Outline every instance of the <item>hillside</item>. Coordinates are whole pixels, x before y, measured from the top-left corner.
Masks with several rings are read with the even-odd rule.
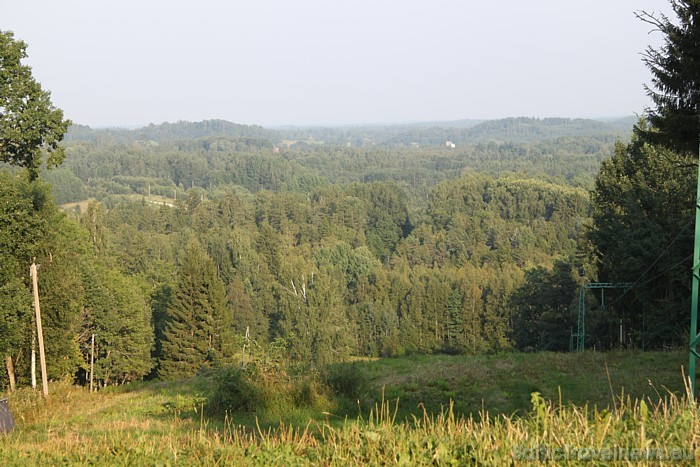
[[[329,127],[281,127],[267,129],[257,125],[244,125],[221,120],[207,120],[199,122],[180,121],[173,123],[152,124],[138,129],[95,129],[82,125],[73,125],[64,139],[68,142],[82,141],[126,144],[136,142],[151,142],[160,143],[207,138],[249,139],[266,140],[278,145],[284,142],[303,142],[314,144],[345,146],[349,144],[356,146],[444,146],[447,140],[464,144],[475,144],[491,142],[531,143],[551,139],[574,137],[613,137],[626,138],[636,121],[629,117],[606,121],[587,119],[551,118],[535,118],[520,117],[491,120],[465,120],[395,124],[362,125]]]
[[[353,364],[355,373],[366,376],[371,400],[363,396],[358,402],[337,394],[330,405],[319,398],[309,407],[278,412],[274,407],[252,413],[211,414],[207,409],[206,380],[186,380],[168,383],[135,384],[89,394],[86,390],[54,382],[50,400],[42,401],[27,388],[9,399],[18,426],[0,442],[0,460],[4,465],[53,464],[89,465],[157,464],[238,465],[326,465],[408,463],[412,465],[483,464],[502,465],[520,460],[547,460],[539,455],[560,453],[560,460],[602,460],[617,447],[615,460],[645,460],[645,456],[630,458],[630,448],[643,447],[691,465],[696,455],[690,440],[700,437],[698,411],[683,401],[679,368],[686,352],[628,353],[602,354],[509,354],[490,356],[392,359]],[[473,392],[470,415],[465,418],[460,406],[462,395]],[[584,407],[569,405],[570,401],[592,401]],[[541,391],[543,397],[523,391]],[[416,414],[404,422],[403,414]],[[645,449],[635,455],[647,455]]]

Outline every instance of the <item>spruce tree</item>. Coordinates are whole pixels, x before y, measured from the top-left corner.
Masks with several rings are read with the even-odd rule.
[[[189,243],[184,253],[178,273],[178,277],[167,312],[167,320],[163,331],[162,352],[159,370],[159,374],[162,378],[171,379],[193,376],[202,366],[211,365],[231,355],[232,335],[231,313],[228,309],[225,285],[218,275],[214,263],[197,241],[193,239]]]
[[[697,163],[700,125],[700,0],[670,0],[675,16],[673,20],[666,15],[642,12],[637,16],[663,34],[663,44],[658,48],[648,47],[643,58],[652,75],[652,83],[645,88],[655,107],[646,109],[646,118],[636,124],[631,144],[617,144],[612,157],[603,162],[592,197],[593,225],[588,237],[593,243],[599,271],[599,280],[635,282],[635,288],[626,294],[625,301],[634,305],[625,318],[634,334],[630,342],[646,347],[657,347],[684,342],[678,331],[686,323],[689,291],[689,275],[683,267],[692,249],[692,232],[689,226],[695,202],[695,167]]]
[[[678,154],[664,148],[643,143],[636,136],[629,145],[618,144],[611,158],[603,162],[592,197],[593,213],[593,226],[588,235],[595,248],[600,282],[635,282],[637,286],[626,294],[624,302],[632,304],[630,313],[625,316],[634,330],[638,346],[653,347],[682,343],[685,339],[676,331],[687,324],[688,298],[690,294],[689,255],[692,251],[692,219],[695,182],[693,171],[686,168],[693,163],[695,156],[689,153]]]
[[[646,115],[651,126],[637,126],[634,131],[646,141],[664,146],[677,151],[697,153],[699,140],[700,98],[700,0],[671,0],[670,4],[678,20],[676,24],[665,15],[642,12],[637,15],[640,19],[650,24],[664,35],[663,45],[657,49],[650,46],[645,52],[643,60],[652,73],[652,86],[645,87],[656,108],[647,108]]]

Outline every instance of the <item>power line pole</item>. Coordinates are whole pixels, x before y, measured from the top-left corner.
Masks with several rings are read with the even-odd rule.
[[[42,377],[42,388],[44,397],[48,399],[48,384],[46,368],[46,361],[44,347],[43,332],[39,300],[37,267],[35,263],[33,262],[30,267],[30,274],[32,278],[35,310],[36,315],[37,333],[39,344],[40,362]]]
[[[36,390],[37,385],[36,374],[36,328],[32,326],[32,337],[31,360],[30,366],[31,370],[31,385],[33,390]]]
[[[94,359],[95,339],[95,335],[93,332],[91,340],[91,350],[90,371],[90,393],[94,392],[93,391],[93,383],[94,377],[93,379],[94,371]]]

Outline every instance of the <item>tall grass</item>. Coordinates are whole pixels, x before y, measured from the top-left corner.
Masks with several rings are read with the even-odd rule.
[[[381,379],[373,379],[361,365],[331,369],[326,380],[336,391],[347,393],[345,399],[364,396],[371,385],[381,381],[387,388],[371,401],[356,402],[351,417],[346,406],[309,380],[292,384],[289,375],[281,375],[257,387],[268,399],[262,410],[230,410],[214,414],[208,409],[209,398],[213,379],[131,385],[92,393],[65,382],[52,384],[50,398],[44,401],[38,393],[24,388],[12,394],[9,404],[17,422],[17,429],[0,437],[0,465],[372,465],[383,464],[416,465],[516,465],[547,461],[575,465],[583,461],[657,464],[661,461],[692,465],[700,461],[700,416],[695,401],[685,392],[645,384],[648,395],[640,397],[637,390],[619,389],[615,382],[626,363],[616,363],[616,355],[600,364],[603,375],[608,364],[610,376],[589,384],[590,394],[608,393],[604,403],[571,403],[563,389],[554,393],[538,379],[525,375],[544,390],[530,393],[526,408],[508,413],[493,411],[485,400],[478,410],[465,414],[449,398],[439,411],[420,403],[417,410],[403,411],[404,401],[396,390],[410,383],[422,387],[416,371],[420,370],[420,361],[389,361],[368,369],[380,368]],[[466,360],[503,368],[520,382],[527,371],[545,372],[543,360],[549,361],[549,379],[562,372],[555,358],[516,355],[511,359],[499,358]],[[457,391],[459,379],[451,380],[444,373],[464,364],[463,360],[426,359],[425,381],[448,381],[430,386],[434,397]],[[491,379],[491,385],[513,385],[512,381]],[[227,393],[230,381],[224,377],[218,388]],[[397,368],[405,363],[414,370],[413,376]],[[232,394],[237,394],[239,382],[234,381]],[[646,359],[665,359],[668,355],[650,356]],[[495,394],[495,388],[486,388],[484,394]],[[533,359],[529,367],[522,360]],[[393,378],[395,386],[385,384]],[[395,366],[394,374],[386,369]]]
[[[149,464],[172,465],[351,465],[368,464],[439,465],[472,464],[504,465],[549,460],[572,464],[582,461],[645,460],[656,461],[658,457],[690,465],[700,460],[696,453],[700,440],[700,418],[695,401],[669,393],[657,401],[632,399],[624,394],[618,395],[614,408],[600,410],[595,407],[567,405],[545,399],[533,392],[531,410],[522,416],[491,415],[485,411],[470,417],[456,416],[452,406],[434,415],[427,411],[407,421],[396,418],[399,402],[380,401],[368,413],[337,425],[323,415],[301,427],[282,423],[275,427],[241,426],[229,415],[221,423],[208,418],[194,405],[180,404],[180,411],[168,407],[173,395],[168,387],[142,388],[137,391],[93,394],[65,385],[56,385],[48,402],[24,394],[12,400],[20,428],[0,438],[0,464],[5,465],[138,465]]]

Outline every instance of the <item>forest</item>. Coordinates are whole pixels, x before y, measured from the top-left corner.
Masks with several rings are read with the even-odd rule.
[[[630,119],[609,123],[585,120],[520,118],[478,123],[466,129],[445,127],[371,128],[372,138],[385,143],[359,146],[347,141],[368,140],[369,129],[359,128],[266,129],[217,121],[155,125],[135,130],[96,130],[73,124],[62,144],[66,159],[52,171],[42,168],[37,181],[24,181],[18,168],[7,166],[2,173],[3,228],[3,315],[6,323],[0,341],[19,383],[27,383],[32,345],[32,300],[22,268],[37,258],[50,378],[86,381],[91,335],[96,335],[95,376],[102,386],[158,376],[167,379],[191,376],[205,366],[224,366],[251,341],[262,346],[281,346],[289,363],[300,371],[317,370],[352,356],[370,357],[444,353],[490,353],[517,349],[567,351],[576,325],[579,287],[586,281],[636,279],[666,246],[669,234],[638,237],[630,231],[627,249],[638,248],[638,264],[603,263],[597,259],[594,240],[603,243],[606,229],[619,229],[619,224],[596,224],[607,206],[594,189],[630,143]],[[669,280],[679,295],[689,282],[679,267],[628,293],[625,299],[602,311],[591,293],[587,345],[596,348],[660,348],[682,344],[685,300],[651,306],[656,287],[662,289]],[[648,280],[674,263],[673,250],[640,279]],[[681,212],[657,212],[671,222],[691,207],[670,198]],[[452,131],[466,136],[451,149],[442,140]],[[648,167],[659,183],[680,183],[680,179],[667,177]],[[423,142],[419,145],[398,143],[406,133]],[[677,248],[689,246],[689,228]],[[620,342],[617,329],[623,319],[624,341]],[[677,315],[677,322],[667,322],[668,312]],[[657,228],[660,218],[646,227]]]

